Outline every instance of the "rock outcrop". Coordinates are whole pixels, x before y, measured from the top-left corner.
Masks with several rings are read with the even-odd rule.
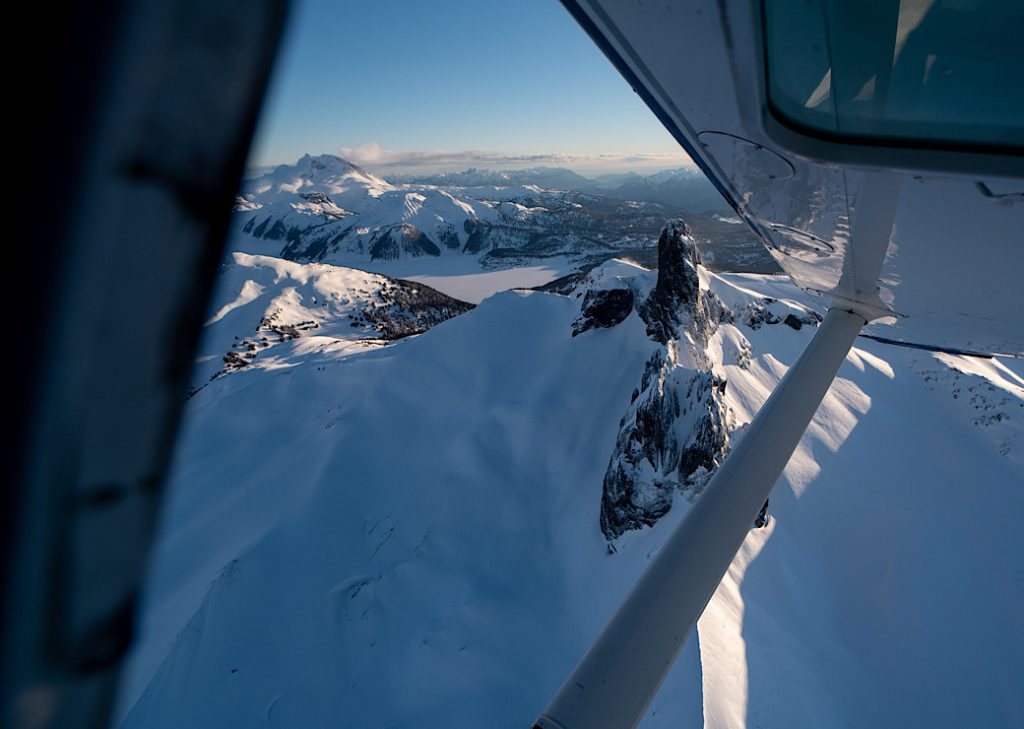
[[[636,310],[650,338],[659,345],[647,361],[641,380],[623,417],[603,481],[600,526],[613,551],[616,540],[627,531],[653,525],[671,509],[675,498],[696,499],[728,453],[732,416],[726,402],[725,364],[749,369],[753,355],[751,343],[740,332],[728,332],[711,348],[709,342],[723,324],[736,325],[753,330],[782,323],[795,330],[819,324],[821,317],[796,303],[766,297],[747,300],[734,313],[709,287],[709,273],[703,269],[700,253],[689,227],[682,219],[667,222],[659,238],[657,272],[625,273],[607,264],[581,277],[567,279],[547,289],[576,296],[581,302],[580,312],[572,326],[573,337],[590,330],[617,326]],[[767,504],[752,522],[755,528],[768,524]]]
[[[639,308],[639,313],[647,325],[647,333],[653,339],[663,344],[677,338],[686,330],[701,348],[717,328],[720,322],[733,320],[732,313],[710,290],[701,289],[700,278],[701,257],[690,228],[683,220],[673,220],[666,224],[659,239],[658,276],[654,289]]]
[[[453,317],[473,309],[474,305],[448,296],[428,286],[414,282],[383,277],[386,282],[377,295],[377,301],[365,305],[357,316],[353,318],[353,325],[364,324],[376,331],[381,339],[394,340],[421,333]]]
[[[419,229],[409,224],[403,224],[383,229],[374,236],[371,242],[369,252],[372,260],[395,260],[405,257],[416,257],[424,255],[439,256],[441,252],[437,245]]]
[[[603,484],[601,530],[610,542],[629,530],[652,525],[670,509],[677,490],[692,496],[698,495],[729,449],[724,399],[726,381],[712,373],[703,348],[721,321],[732,321],[731,313],[712,292],[702,289],[700,279],[700,255],[688,225],[680,219],[667,223],[659,239],[658,278],[655,286],[638,310],[646,325],[648,336],[663,345],[648,360],[640,385],[623,419]]]
[[[725,407],[722,401],[727,382],[710,372],[681,365],[675,357],[674,347],[656,351],[647,363],[638,394],[621,421],[615,447],[604,479],[600,521],[602,531],[610,542],[629,530],[652,525],[670,509],[676,490],[698,495],[729,449]]]
[[[580,316],[572,323],[572,336],[576,336],[591,329],[612,327],[624,321],[634,309],[634,296],[632,290],[627,289],[588,290],[584,296]]]
[[[690,227],[680,219],[667,223],[660,236],[658,246],[658,277],[656,286],[640,309],[640,313],[646,324],[649,337],[663,344],[678,336],[680,326],[693,321],[703,308],[698,305],[700,290],[698,269],[700,258]]]
[[[821,316],[810,310],[799,310],[769,297],[750,302],[736,317],[740,321],[752,329],[757,331],[764,325],[774,325],[783,323],[795,330],[801,329],[803,325],[817,326],[822,320]]]

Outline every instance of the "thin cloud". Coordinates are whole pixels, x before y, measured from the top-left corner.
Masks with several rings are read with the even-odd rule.
[[[579,155],[554,153],[546,154],[519,154],[502,152],[474,150],[452,151],[437,150],[427,151],[404,151],[388,150],[375,143],[351,147],[340,147],[338,154],[353,163],[378,170],[429,170],[477,168],[549,166],[566,167],[625,167],[630,165],[649,166],[693,166],[686,153],[646,153]]]

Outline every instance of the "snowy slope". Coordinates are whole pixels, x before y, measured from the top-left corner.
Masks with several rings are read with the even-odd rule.
[[[733,441],[813,335],[814,324],[786,325],[786,316],[812,304],[782,278],[739,274],[716,276],[699,268],[699,295],[727,306],[702,342],[685,314],[668,345],[652,338],[649,310],[656,274],[609,261],[569,296],[526,291],[501,293],[416,337],[372,349],[310,347],[292,352],[288,368],[246,368],[215,380],[190,400],[141,628],[142,639],[122,694],[123,726],[528,727],[697,492],[676,491],[668,512],[615,538],[613,554],[601,529],[602,486],[647,363],[667,346],[690,354],[673,359],[674,372],[709,372],[727,383],[721,400]],[[750,535],[642,726],[779,727],[1020,726],[1024,712],[1017,687],[1024,684],[1024,573],[1019,515],[1024,507],[1024,385],[1021,363],[937,354],[860,339],[772,495],[767,525]],[[628,290],[634,301],[603,324],[576,332],[589,291]],[[234,278],[213,316],[238,297]]]
[[[569,666],[643,564],[643,554],[608,565],[598,525],[596,493],[580,485],[599,482],[618,418],[650,344],[636,323],[589,342],[567,335],[576,306],[564,296],[502,293],[417,339],[343,358],[317,353],[303,366],[275,372],[244,371],[215,381],[190,402],[193,435],[183,446],[152,591],[152,610],[142,630],[150,636],[139,655],[133,695],[156,673],[127,726],[246,726],[270,720],[270,725],[437,726],[525,725],[546,690]],[[571,591],[580,578],[592,587],[610,580],[600,593]],[[594,366],[615,352],[614,367]]]
[[[311,351],[328,351],[338,354],[383,345],[388,341],[425,331],[434,325],[471,309],[472,305],[452,298],[420,283],[399,280],[363,271],[320,264],[301,264],[273,257],[235,252],[221,268],[221,275],[192,376],[191,392],[195,393],[213,379],[244,368],[270,370],[300,365]]]
[[[1019,726],[1024,718],[1024,704],[1017,689],[1024,679],[1024,622],[1018,607],[1024,597],[1024,569],[1018,557],[1024,545],[1015,512],[1024,502],[1024,390],[1020,362],[957,357],[884,345],[860,339],[771,496],[768,528],[752,532],[700,623],[706,726],[853,726],[898,727]],[[724,366],[730,385],[728,401],[739,421],[749,420],[802,346],[803,331],[781,340],[768,326],[743,332],[756,355],[745,369],[736,363]],[[715,288],[762,289],[758,277],[724,276]]]

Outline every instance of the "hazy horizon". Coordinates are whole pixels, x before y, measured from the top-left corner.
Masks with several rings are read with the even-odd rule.
[[[541,168],[566,169],[588,178],[634,173],[643,176],[685,167],[697,170],[696,166],[686,157],[648,154],[624,155],[608,155],[593,157],[558,154],[521,154],[477,151],[449,152],[441,150],[400,152],[384,151],[379,155],[362,153],[352,148],[341,147],[337,149],[303,153],[292,159],[263,164],[248,164],[247,169],[248,175],[269,170],[281,165],[295,164],[305,153],[315,157],[330,153],[379,176],[398,175],[428,176],[437,174],[465,172],[472,169],[495,172]]]

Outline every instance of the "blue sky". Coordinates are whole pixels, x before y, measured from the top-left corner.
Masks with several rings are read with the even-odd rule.
[[[251,159],[253,166],[291,162],[305,153],[336,152],[371,169],[383,171],[430,171],[473,166],[495,168],[558,165],[593,174],[630,169],[645,172],[688,164],[685,154],[557,0],[420,0],[296,0]]]

